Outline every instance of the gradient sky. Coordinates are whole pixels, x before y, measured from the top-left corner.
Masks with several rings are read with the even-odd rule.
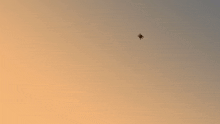
[[[0,60],[1,120],[2,124],[220,124],[220,12],[220,0],[94,0],[1,0],[0,9]],[[141,41],[137,36],[140,32],[145,36]]]

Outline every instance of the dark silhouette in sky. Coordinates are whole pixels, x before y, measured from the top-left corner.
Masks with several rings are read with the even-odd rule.
[[[145,37],[141,34],[140,34],[137,36],[141,39],[140,40],[144,38]]]

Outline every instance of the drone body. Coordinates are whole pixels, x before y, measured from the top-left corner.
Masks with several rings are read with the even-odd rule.
[[[141,34],[140,34],[137,36],[141,39],[140,40],[144,38],[145,37]]]

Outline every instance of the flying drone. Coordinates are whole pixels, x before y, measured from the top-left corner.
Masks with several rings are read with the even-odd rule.
[[[141,34],[140,34],[137,36],[141,39],[140,40],[144,38],[145,37]]]

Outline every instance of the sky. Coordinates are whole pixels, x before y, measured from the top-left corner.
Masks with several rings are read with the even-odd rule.
[[[0,6],[0,87],[1,119],[2,124],[102,124],[199,124],[220,124],[220,119],[220,15],[220,0],[103,0],[7,0],[2,0]],[[140,32],[145,38],[140,40],[137,36]]]

